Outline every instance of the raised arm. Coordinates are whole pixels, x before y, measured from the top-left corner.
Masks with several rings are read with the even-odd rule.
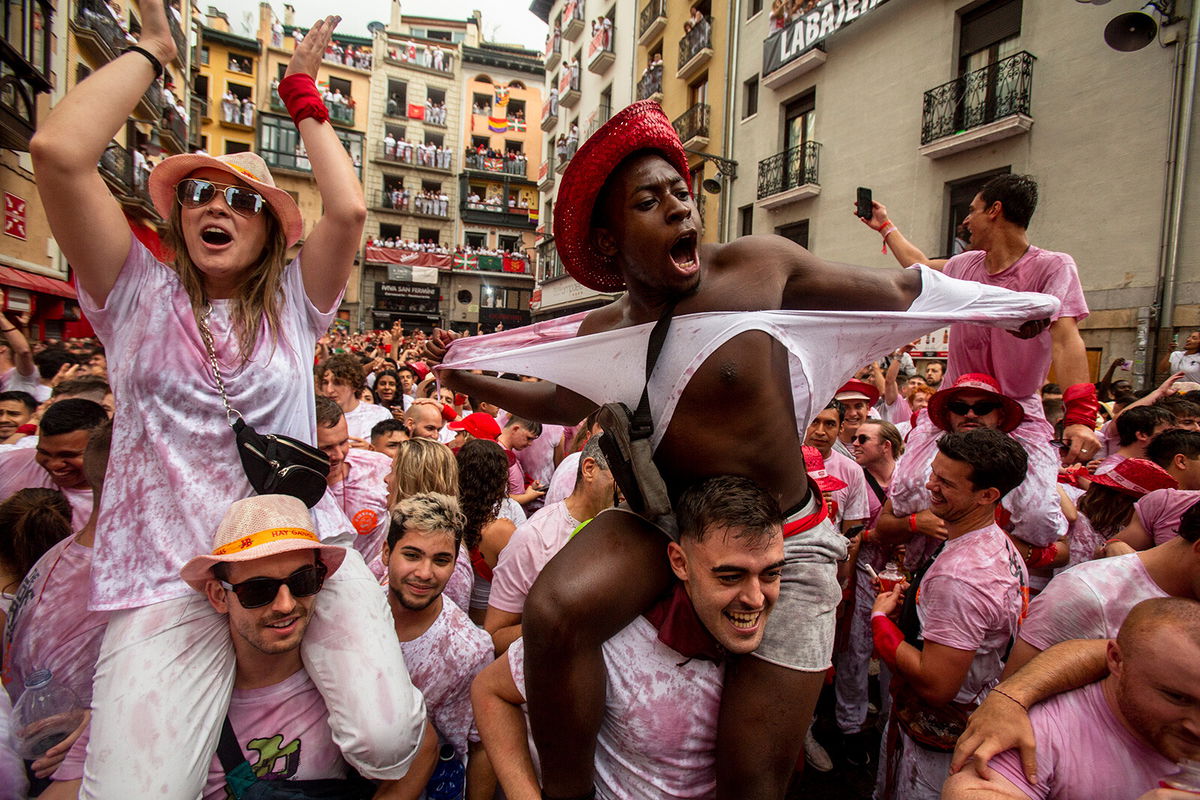
[[[904,237],[895,224],[889,219],[886,207],[877,201],[872,201],[873,214],[870,219],[859,218],[863,223],[884,237],[884,244],[891,249],[891,253],[902,267],[908,267],[914,264],[924,264],[934,269],[942,270],[947,260],[931,260],[914,244]]]
[[[769,257],[787,266],[788,275],[783,294],[783,308],[788,309],[906,311],[921,293],[922,283],[920,272],[916,270],[879,269],[824,261],[804,248],[782,237],[754,237],[753,246],[764,248],[751,253],[751,257]],[[726,247],[731,251],[751,237],[747,237]]]
[[[36,368],[33,358],[32,351],[27,339],[21,329],[28,323],[28,314],[21,315],[20,319],[24,320],[20,326],[16,324],[4,314],[0,313],[0,335],[11,349],[15,369],[18,374],[26,378],[33,376]]]
[[[112,139],[122,129],[135,106],[157,75],[149,58],[140,52],[126,52],[83,80],[63,98],[41,124],[30,146],[37,186],[53,235],[76,273],[80,285],[99,303],[104,304],[128,255],[132,236],[122,211],[98,172],[98,162]],[[169,30],[162,0],[142,0],[142,29],[138,44],[162,64],[169,64],[176,56],[176,46]]]
[[[302,275],[307,296],[319,310],[328,310],[333,306],[347,283],[361,240],[366,211],[362,188],[351,159],[331,125],[312,118],[301,119],[298,127],[322,200],[323,214],[305,240],[301,262]],[[295,49],[285,75],[306,74],[315,79],[325,51],[340,17],[330,16],[317,22]]]

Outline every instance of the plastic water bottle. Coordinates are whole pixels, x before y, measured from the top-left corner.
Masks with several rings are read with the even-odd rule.
[[[1200,761],[1184,759],[1177,763],[1181,771],[1163,778],[1159,782],[1159,787],[1200,795]]]
[[[13,726],[17,740],[18,752],[23,759],[31,761],[41,757],[48,750],[64,740],[79,727],[83,720],[85,712],[76,694],[69,688],[54,681],[51,671],[45,668],[34,671],[25,678],[24,691],[13,710]]]
[[[439,751],[439,762],[427,785],[425,793],[427,800],[460,800],[464,797],[465,781],[465,768],[463,762],[458,758],[452,745],[443,744]]]

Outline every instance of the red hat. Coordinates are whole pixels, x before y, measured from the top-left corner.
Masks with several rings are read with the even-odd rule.
[[[863,381],[852,379],[842,386],[835,395],[835,399],[839,401],[854,400],[866,400],[870,406],[874,406],[880,398],[879,390],[872,384]]]
[[[1120,462],[1111,470],[1103,474],[1091,476],[1092,485],[1101,485],[1138,497],[1158,489],[1178,488],[1178,481],[1162,468],[1148,459],[1130,458]]]
[[[407,366],[417,374],[419,381],[423,381],[427,376],[430,370],[429,366],[421,361],[413,361],[407,363]]]
[[[998,383],[994,377],[981,373],[968,373],[960,376],[952,386],[934,393],[929,399],[927,410],[930,419],[935,426],[943,430],[949,430],[949,424],[946,415],[946,404],[954,399],[955,394],[967,390],[980,391],[993,396],[1002,404],[1002,419],[999,429],[1004,432],[1010,432],[1019,426],[1024,419],[1024,410],[1015,400],[1003,394]]]
[[[608,292],[622,290],[625,284],[611,257],[603,254],[594,247],[590,237],[591,219],[596,198],[607,178],[627,156],[641,150],[658,150],[690,185],[688,159],[676,131],[658,103],[650,99],[631,104],[618,113],[587,139],[572,158],[560,182],[553,224],[554,241],[565,270],[582,285],[593,290]]]
[[[824,460],[817,448],[810,446],[803,446],[802,451],[804,456],[806,472],[816,483],[821,492],[835,491],[848,487],[846,483],[840,479],[828,473]]]
[[[450,430],[459,431],[464,431],[476,438],[495,441],[501,433],[501,429],[494,418],[484,412],[475,412],[459,420],[451,422],[447,426]]]

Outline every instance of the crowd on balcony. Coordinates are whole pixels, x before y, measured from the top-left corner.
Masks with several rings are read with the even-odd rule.
[[[556,23],[552,31],[547,32],[545,51],[547,57],[553,52],[561,53],[561,38],[562,36],[561,27]]]
[[[557,86],[552,85],[549,87],[546,105],[543,114],[543,119],[548,117],[557,116],[559,103],[559,94]]]
[[[524,174],[527,166],[527,158],[523,152],[510,149],[505,152],[482,145],[467,147],[465,151],[468,166],[476,169],[508,172],[514,174]],[[503,165],[499,167],[494,165],[497,160],[503,161]]]
[[[325,61],[365,70],[371,70],[373,60],[371,52],[352,44],[344,46],[335,41],[328,46],[323,57]]]
[[[451,251],[437,242],[430,240],[411,240],[392,237],[385,238],[367,238],[367,247],[374,247],[392,249],[400,249],[415,252],[421,252],[445,255],[450,255]]]
[[[774,32],[782,30],[795,20],[813,10],[820,0],[773,0],[769,25],[769,31]]]
[[[129,30],[120,10],[120,6],[108,0],[98,0],[94,2],[81,4],[78,13],[86,27],[101,33],[110,29],[114,22],[129,44],[136,44],[136,39]],[[113,41],[108,43],[116,45]]]
[[[558,163],[563,164],[570,160],[574,155],[578,147],[579,141],[579,131],[577,123],[572,124],[567,134],[560,134],[556,143],[555,153]]]
[[[430,98],[427,97],[425,103],[425,121],[431,124],[442,126],[446,125],[447,110],[445,102],[435,102]]]
[[[469,244],[456,246],[454,253],[456,255],[492,256],[518,260],[527,260],[528,256],[519,250],[515,242],[512,249],[480,247],[476,247]]]
[[[396,138],[389,130],[384,139],[384,158],[407,163],[447,170],[452,168],[452,151],[450,147],[445,145],[439,146],[430,141],[425,144]]]
[[[600,17],[592,21],[591,26],[591,31],[592,41],[589,53],[611,50],[613,45],[612,40],[613,20],[608,17]]]
[[[563,78],[567,80],[566,84],[569,88],[578,91],[579,87],[580,63],[577,55],[563,67]]]
[[[221,100],[222,119],[226,122],[253,127],[254,123],[255,106],[249,97],[242,98],[235,94],[231,90],[227,90]]]
[[[396,184],[389,190],[385,189],[385,207],[406,212],[411,210],[415,213],[433,216],[449,217],[449,197],[443,191],[423,190],[414,193],[401,184]]]
[[[228,70],[231,72],[249,75],[253,75],[253,63],[249,57],[241,57],[230,54],[228,61]]]
[[[692,30],[698,27],[705,28],[708,19],[697,5],[693,5],[690,9],[689,15],[683,24],[685,35],[691,33]]]
[[[389,45],[388,52],[388,57],[395,61],[415,64],[422,67],[451,73],[453,53],[435,45],[420,45],[409,40],[406,44],[402,43],[399,47]]]
[[[474,206],[481,210],[500,213],[506,210],[505,201],[497,194],[493,194],[486,197],[481,197],[477,190],[473,189],[467,198],[468,207]],[[513,213],[527,212],[529,205],[525,197],[512,193],[507,199],[507,210]]]
[[[639,85],[644,89],[654,88],[656,90],[661,90],[663,71],[663,58],[661,52],[655,52],[639,78]],[[645,91],[643,94],[639,95],[639,99],[646,99],[649,95],[654,93],[654,91]]]

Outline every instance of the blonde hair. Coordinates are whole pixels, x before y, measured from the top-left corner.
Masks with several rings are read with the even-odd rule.
[[[282,276],[286,261],[287,246],[285,232],[269,205],[264,203],[264,214],[266,225],[266,242],[257,268],[248,271],[234,291],[230,306],[230,316],[237,334],[242,358],[248,360],[257,343],[263,320],[273,341],[278,336],[283,299],[281,290]],[[179,203],[174,203],[167,224],[165,243],[174,253],[174,268],[190,300],[193,311],[199,320],[209,302],[204,286],[203,276],[190,257],[184,236]]]
[[[392,470],[392,480],[388,498],[388,509],[394,509],[400,501],[413,495],[432,492],[456,497],[458,493],[458,463],[449,447],[433,440],[416,437],[400,444]]]

